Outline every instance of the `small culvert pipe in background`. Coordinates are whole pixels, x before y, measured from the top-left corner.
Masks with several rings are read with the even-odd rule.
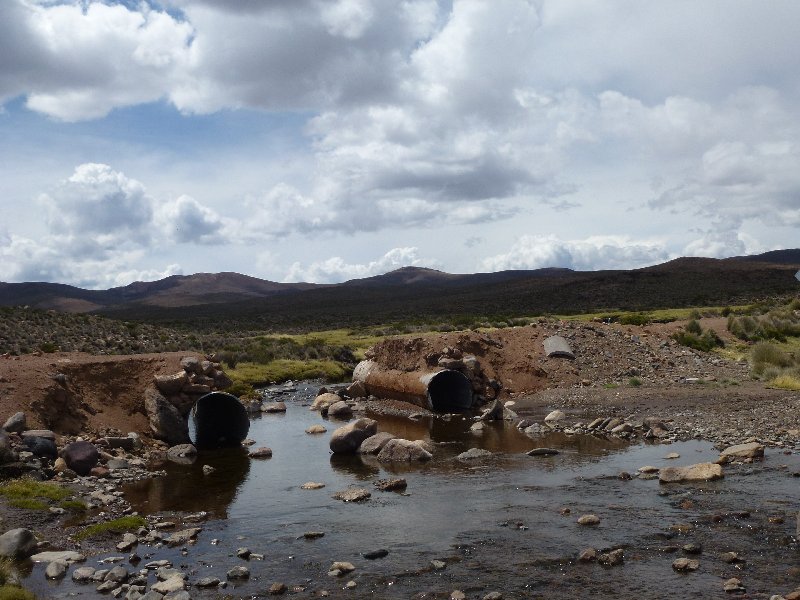
[[[468,378],[461,372],[447,369],[429,372],[410,372],[388,369],[373,361],[365,360],[357,365],[353,374],[353,381],[363,382],[367,393],[382,398],[400,400],[439,412],[450,412],[470,409],[473,404],[472,386]]]
[[[247,411],[237,397],[227,393],[219,392],[212,392],[199,398],[192,409],[192,417],[194,421],[195,429],[194,444],[199,448],[213,448],[239,445],[247,436],[250,423]]]

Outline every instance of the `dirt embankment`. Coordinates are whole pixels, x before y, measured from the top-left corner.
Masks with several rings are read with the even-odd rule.
[[[56,353],[0,358],[0,405],[3,419],[18,411],[25,411],[29,428],[45,428],[64,435],[72,435],[89,432],[101,433],[110,429],[126,432],[148,433],[148,423],[144,402],[144,390],[153,383],[155,374],[170,374],[181,370],[180,361],[187,353],[166,353],[123,356],[95,356],[79,353]]]

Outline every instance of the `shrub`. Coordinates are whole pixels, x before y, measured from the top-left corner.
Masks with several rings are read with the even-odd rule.
[[[785,373],[772,378],[768,382],[768,387],[795,391],[800,391],[800,377]]]
[[[703,331],[699,323],[696,319],[692,318],[685,326],[685,330],[690,333],[697,335],[702,335]]]
[[[631,387],[638,387],[642,385],[642,384],[641,380],[635,377],[631,377],[628,382]]]
[[[686,331],[679,331],[673,334],[673,338],[682,345],[701,351],[708,352],[717,347],[723,347],[724,343],[714,331],[710,329],[705,329],[700,335]]]
[[[750,360],[753,372],[757,375],[763,375],[766,369],[771,366],[781,368],[789,367],[792,363],[792,361],[788,354],[772,343],[766,342],[759,342],[752,347],[750,354]]]
[[[627,313],[622,315],[619,319],[619,323],[623,325],[636,325],[640,326],[648,324],[652,321],[651,315],[644,313],[638,312],[640,313]]]

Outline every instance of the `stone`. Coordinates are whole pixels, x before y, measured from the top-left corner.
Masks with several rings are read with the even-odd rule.
[[[289,590],[285,583],[277,582],[271,585],[268,591],[268,595],[280,595],[284,594]]]
[[[592,526],[600,524],[600,519],[597,515],[591,514],[585,514],[578,518],[577,523],[584,526]]]
[[[379,462],[422,462],[430,460],[433,455],[420,444],[413,441],[397,438],[387,442],[377,456]]]
[[[181,591],[185,589],[186,583],[182,575],[173,575],[167,579],[156,583],[151,586],[151,590],[161,594],[169,594],[175,592]]]
[[[247,455],[251,458],[264,459],[272,457],[273,453],[271,448],[265,446],[261,446],[250,451]]]
[[[288,410],[285,402],[280,401],[276,402],[269,402],[262,404],[261,408],[261,412],[273,414],[278,413],[284,413]]]
[[[301,489],[306,490],[313,490],[320,489],[325,487],[325,483],[313,482],[307,482],[301,485]]]
[[[326,433],[327,429],[323,426],[318,424],[316,424],[309,427],[305,430],[305,433],[314,435],[315,434],[319,434]]]
[[[578,558],[578,562],[591,562],[597,560],[598,553],[596,549],[590,547],[583,550],[579,553]]]
[[[692,543],[685,544],[682,548],[683,551],[688,554],[702,554],[702,546],[700,543],[696,543],[692,542]]]
[[[545,354],[548,358],[555,357],[561,357],[570,359],[574,359],[575,355],[569,345],[566,339],[561,336],[550,336],[543,341],[543,345]]]
[[[377,422],[371,419],[365,418],[361,418],[335,430],[332,435],[329,444],[330,450],[334,453],[347,453],[351,454],[355,453],[365,439],[377,433]]]
[[[734,577],[727,580],[723,583],[723,590],[728,593],[739,592],[744,592],[745,590],[740,579]]]
[[[72,580],[79,583],[86,583],[92,580],[96,570],[94,567],[88,566],[84,566],[75,569],[72,574]]]
[[[175,546],[184,545],[197,536],[203,529],[199,527],[193,527],[173,533],[163,541],[169,546]]]
[[[529,456],[549,456],[558,455],[559,451],[555,449],[549,448],[535,448],[525,453]]]
[[[310,532],[305,532],[302,537],[306,539],[317,539],[325,536],[324,532],[316,531],[308,531]]]
[[[130,464],[127,460],[123,459],[115,458],[116,459],[111,459],[106,462],[106,467],[110,470],[126,469],[130,468]]]
[[[676,452],[671,452],[664,456],[664,459],[671,460],[680,458],[680,454]]]
[[[18,528],[7,531],[0,536],[0,557],[6,557],[16,559],[23,559],[32,555],[36,549],[37,543],[34,535],[31,530],[24,528]]]
[[[154,383],[160,393],[166,396],[170,396],[178,394],[189,381],[188,375],[184,370],[176,373],[168,375],[156,375],[154,378]]]
[[[491,406],[483,411],[479,418],[481,422],[482,421],[487,421],[502,420],[503,416],[503,412],[504,408],[502,403],[498,400],[494,400]]]
[[[722,468],[719,464],[711,463],[699,463],[694,465],[682,467],[668,467],[664,468],[659,471],[659,483],[675,483],[692,482],[711,481],[723,478]]]
[[[216,587],[220,584],[220,579],[216,577],[204,577],[193,584],[197,587],[204,588]]]
[[[84,476],[88,475],[93,467],[96,466],[99,460],[99,452],[93,444],[85,441],[76,441],[65,446],[62,450],[61,455],[64,459],[68,467],[74,471],[79,475]]]
[[[435,570],[444,570],[447,566],[445,562],[443,561],[434,559],[430,563],[431,568]]]
[[[248,568],[244,566],[240,565],[241,566],[236,566],[227,571],[226,575],[227,579],[234,579],[232,580],[241,579],[246,579],[250,577],[250,572]]]
[[[337,492],[331,496],[335,499],[345,502],[360,502],[366,500],[371,497],[371,493],[367,490],[363,488],[349,488],[345,490]]]
[[[471,433],[479,434],[483,433],[483,432],[486,427],[486,425],[482,422],[481,421],[474,423],[470,428]]]
[[[332,404],[328,408],[328,417],[344,420],[349,419],[353,416],[352,408],[345,401],[341,400]]]
[[[29,558],[34,562],[52,562],[57,561],[64,562],[67,564],[72,564],[78,562],[83,562],[87,559],[84,554],[74,551],[46,551],[34,554]]]
[[[21,433],[27,429],[26,413],[19,411],[7,419],[2,427],[5,431],[13,433]]]
[[[46,437],[33,435],[25,435],[23,438],[23,443],[26,449],[34,455],[38,457],[54,459],[55,460],[58,456],[58,452],[56,444],[54,440]]]
[[[329,575],[338,577],[355,571],[355,567],[352,563],[348,562],[341,561],[333,562],[328,572]]]
[[[202,471],[204,475],[209,475],[215,472],[216,468],[210,465],[206,464],[202,466]]]
[[[181,359],[181,366],[187,373],[192,374],[203,375],[204,373],[202,362],[199,358],[192,356],[188,356]]]
[[[377,455],[390,440],[395,439],[396,436],[387,432],[379,432],[365,439],[359,447],[357,451],[360,454],[368,454]]]
[[[357,398],[366,398],[368,395],[366,388],[363,382],[359,381],[354,381],[345,391],[348,397],[356,399]]]
[[[340,396],[336,394],[326,392],[317,396],[311,405],[310,410],[322,411],[325,415],[331,405],[342,400]]]
[[[375,487],[381,491],[404,491],[407,487],[407,481],[403,478],[397,478],[395,479],[387,479],[389,480],[382,479],[375,482]]]
[[[672,562],[672,568],[677,571],[681,572],[685,572],[694,571],[698,569],[700,564],[698,560],[689,559],[685,558],[679,558]]]
[[[68,563],[61,561],[53,561],[48,564],[45,570],[45,574],[47,579],[59,579],[64,578],[66,574],[68,569]]]
[[[567,415],[563,411],[559,410],[553,410],[545,417],[544,422],[548,424],[554,424],[565,419]]]
[[[12,463],[17,461],[18,458],[12,447],[8,436],[4,431],[0,430],[0,464]]]
[[[493,455],[492,452],[482,449],[476,448],[472,448],[468,450],[459,454],[456,458],[461,461],[465,461],[476,460],[490,457]]]
[[[362,553],[363,557],[368,560],[373,560],[380,559],[386,557],[389,553],[389,551],[385,549],[380,549],[376,550]]]
[[[131,533],[125,533],[121,542],[117,543],[116,547],[118,551],[124,552],[129,552],[132,548],[138,544],[138,539],[136,535]]]
[[[623,549],[617,549],[607,553],[603,553],[598,556],[598,563],[604,566],[617,566],[623,564],[624,560],[624,553]]]
[[[167,449],[167,459],[174,461],[177,459],[182,459],[195,457],[197,454],[197,449],[193,444],[187,443],[175,445]]]
[[[493,591],[483,596],[482,600],[503,600],[503,596],[501,592]]]
[[[128,579],[129,575],[128,570],[124,566],[118,565],[109,570],[104,577],[104,581],[111,581],[116,583],[120,583],[124,582]]]
[[[145,391],[145,407],[150,429],[154,437],[166,442],[171,445],[190,443],[188,428],[188,423],[182,416],[177,408],[171,403],[154,387],[148,387]]]
[[[727,462],[737,459],[748,458],[763,458],[765,446],[757,442],[749,442],[751,443],[740,444],[728,447],[723,450],[720,455],[720,460]]]
[[[466,595],[463,591],[459,590],[454,590],[450,595],[450,600],[466,600]]]
[[[56,438],[55,434],[52,430],[44,429],[39,429],[37,430],[27,430],[22,432],[23,439],[30,437],[48,439],[55,442]]]

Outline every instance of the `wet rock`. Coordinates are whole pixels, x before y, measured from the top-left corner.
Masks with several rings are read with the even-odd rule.
[[[485,428],[486,427],[484,423],[479,421],[479,422],[474,423],[470,428],[471,433],[479,434],[483,433],[483,432]]]
[[[228,580],[246,579],[250,577],[250,572],[248,568],[244,566],[240,565],[234,567],[227,571],[226,576]]]
[[[309,427],[305,430],[305,433],[314,435],[315,434],[319,434],[326,433],[327,429],[323,426],[318,424],[316,424]]]
[[[373,560],[380,559],[386,557],[389,553],[389,551],[385,549],[380,549],[376,550],[362,553],[363,557],[368,560]]]
[[[85,561],[87,557],[83,554],[75,551],[46,551],[33,554],[29,559],[34,562],[52,562],[57,561],[64,562],[67,564],[71,564]]]
[[[456,458],[461,461],[466,461],[477,460],[490,457],[493,455],[491,452],[483,449],[476,448],[472,448],[468,450],[459,454]]]
[[[318,531],[308,531],[310,532],[305,532],[302,537],[306,539],[317,539],[325,536],[324,532]]]
[[[175,546],[184,545],[197,536],[203,529],[199,527],[195,527],[179,531],[172,534],[163,541],[169,546]]]
[[[7,531],[0,536],[0,557],[6,557],[16,559],[23,559],[32,555],[36,549],[37,543],[34,535],[31,530],[24,528],[18,528]]]
[[[353,488],[349,488],[345,490],[334,493],[332,498],[346,502],[359,502],[364,501],[371,497],[371,493],[367,490],[363,488]]]
[[[350,406],[345,401],[341,400],[340,401],[332,404],[328,407],[328,417],[343,420],[349,419],[353,416],[353,412]]]
[[[355,571],[355,567],[352,563],[348,562],[341,561],[337,561],[332,563],[332,564],[328,571],[328,575],[338,577]]]
[[[202,471],[204,475],[209,475],[215,472],[216,470],[217,469],[212,466],[207,464],[202,466]]]
[[[111,569],[108,572],[104,577],[104,581],[109,581],[117,583],[121,583],[126,581],[129,576],[129,572],[125,567],[121,566],[116,566]]]
[[[365,418],[361,418],[335,430],[332,435],[329,445],[330,449],[333,453],[355,453],[364,440],[377,433],[377,422],[371,419]]]
[[[104,593],[109,592],[115,589],[119,585],[118,582],[112,581],[104,581],[94,589],[99,592]]]
[[[268,595],[280,595],[284,594],[289,590],[285,583],[277,582],[271,585],[268,591]]]
[[[555,449],[549,448],[535,448],[525,453],[529,456],[549,456],[558,455],[559,451]]]
[[[726,552],[720,555],[721,560],[729,564],[735,564],[733,563],[743,562],[740,556],[737,552]]]
[[[323,412],[323,414],[327,414],[329,407],[333,404],[342,400],[340,396],[336,394],[326,392],[317,396],[309,409]]]
[[[664,456],[664,459],[670,460],[680,458],[680,454],[676,452],[671,452]]]
[[[175,406],[171,403],[154,387],[150,387],[145,390],[145,406],[151,431],[154,437],[164,441],[171,445],[189,443],[188,424]]]
[[[216,577],[205,577],[195,582],[194,586],[201,588],[207,588],[216,587],[220,584],[220,579]]]
[[[597,515],[591,514],[585,514],[578,518],[577,523],[584,526],[594,526],[599,524],[601,520]]]
[[[423,462],[428,461],[432,458],[432,454],[425,449],[422,445],[413,441],[396,438],[387,442],[377,456],[379,462]]]
[[[96,568],[89,566],[84,566],[75,569],[72,574],[72,580],[78,583],[86,583],[92,580],[95,573]]]
[[[54,440],[46,437],[35,435],[24,435],[23,440],[25,448],[35,456],[45,458],[56,459],[58,455],[57,447]],[[28,434],[29,432],[24,433]]]
[[[685,572],[694,571],[698,569],[700,564],[698,560],[689,559],[685,558],[678,558],[671,564],[673,569],[679,572]]]
[[[598,553],[596,549],[590,547],[583,550],[579,553],[577,561],[581,562],[592,562],[597,560]]]
[[[560,410],[554,410],[545,417],[544,422],[547,424],[552,425],[564,420],[566,418],[566,414]]]
[[[262,446],[254,449],[249,452],[248,455],[250,458],[263,459],[271,458],[273,455],[272,449],[266,446]]]
[[[466,595],[463,591],[459,590],[454,590],[450,595],[450,600],[466,600]]]
[[[85,441],[76,441],[65,446],[62,450],[61,455],[64,459],[68,467],[74,471],[79,475],[84,476],[88,475],[93,467],[97,465],[99,458],[99,452],[93,444]]]
[[[720,460],[726,462],[738,459],[749,458],[763,458],[764,454],[764,446],[757,442],[752,442],[750,443],[740,444],[728,447],[723,450],[720,455]]]
[[[346,388],[345,392],[348,397],[357,399],[358,398],[366,398],[368,394],[363,382],[359,381],[356,381]]]
[[[236,556],[245,560],[249,558],[252,553],[250,549],[245,547],[241,547],[243,548],[238,548],[236,552]]]
[[[683,551],[688,554],[702,554],[702,545],[698,543],[689,543],[682,547]]]
[[[723,583],[723,590],[729,593],[744,592],[745,590],[740,579],[734,577],[727,580]]]
[[[20,411],[8,418],[5,422],[2,428],[6,431],[12,433],[21,433],[27,429],[27,423],[26,414]]]
[[[68,563],[61,561],[53,561],[48,564],[45,571],[45,575],[47,579],[59,579],[64,578],[66,574],[68,569]]]
[[[157,582],[151,586],[151,591],[166,595],[184,590],[186,585],[186,584],[183,574],[176,574],[162,581]]]
[[[396,436],[387,432],[379,432],[365,439],[359,447],[357,452],[360,454],[370,454],[377,455],[391,439],[395,439]]]
[[[276,402],[269,402],[262,404],[261,408],[261,412],[273,414],[278,413],[284,413],[288,410],[285,402],[280,401]]]
[[[502,593],[495,591],[491,592],[487,593],[489,594],[484,595],[482,600],[503,600],[503,596]]]
[[[617,566],[623,564],[624,560],[624,553],[623,549],[617,549],[607,553],[603,553],[598,556],[598,563],[604,566]]]
[[[132,548],[138,544],[138,539],[136,535],[131,533],[125,533],[121,542],[116,545],[117,550],[124,552],[130,551]]]
[[[502,420],[503,416],[504,408],[502,403],[498,400],[494,400],[491,406],[483,411],[479,418],[481,421],[485,421]]]
[[[375,487],[381,491],[404,491],[407,487],[407,481],[403,478],[396,478],[394,479],[381,479],[374,483]]]
[[[432,560],[430,563],[431,568],[434,570],[444,570],[447,566],[445,562],[440,560]]]
[[[701,463],[684,467],[667,467],[659,471],[659,483],[676,483],[689,482],[710,481],[720,479],[724,476],[720,464],[710,463]]]
[[[325,487],[325,483],[313,482],[307,482],[301,485],[301,489],[306,490],[312,490],[321,489]]]

